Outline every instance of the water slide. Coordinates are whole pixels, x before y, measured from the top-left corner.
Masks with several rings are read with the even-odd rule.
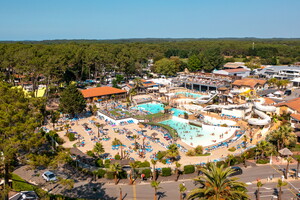
[[[217,93],[209,95],[204,95],[200,97],[193,101],[193,103],[205,104],[209,102],[216,96],[217,96]]]
[[[221,108],[221,109],[226,108],[224,109],[228,108],[226,109],[237,108],[244,107],[248,107],[248,105],[246,104],[242,104],[240,105],[211,105],[207,106],[201,110],[204,111],[208,111],[206,110]]]
[[[263,112],[274,112],[276,111],[276,107],[272,106],[263,106],[262,104],[265,102],[264,99],[260,99],[260,102],[254,102],[254,113],[258,115],[261,118],[250,118],[248,121],[249,124],[254,125],[266,125],[270,123],[271,123],[271,118],[265,113]]]

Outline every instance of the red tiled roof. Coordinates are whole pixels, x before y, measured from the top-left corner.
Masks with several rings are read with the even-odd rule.
[[[124,90],[119,89],[111,87],[105,86],[103,87],[99,87],[93,88],[82,90],[81,91],[85,99],[86,98],[95,97],[108,95],[117,94],[126,93],[126,91]]]
[[[297,110],[295,111],[300,112],[300,97],[293,99],[286,102],[280,103],[274,106],[278,107],[282,106],[286,106],[292,109],[293,110]]]
[[[299,121],[300,121],[300,114],[291,114],[291,117]]]
[[[260,85],[264,85],[266,82],[266,80],[254,79],[249,78],[245,78],[240,80],[235,80],[233,83],[233,85],[242,86],[248,86],[252,88],[254,88],[257,84]]]
[[[264,98],[265,102],[264,104],[266,105],[270,105],[276,103],[276,102],[269,98],[265,98],[267,97]]]

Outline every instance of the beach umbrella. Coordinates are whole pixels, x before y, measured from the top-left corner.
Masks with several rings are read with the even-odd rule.
[[[153,132],[152,135],[152,137],[154,137],[158,135],[157,133]]]
[[[294,154],[287,148],[285,148],[280,150],[279,149],[279,153],[284,156],[290,156]]]

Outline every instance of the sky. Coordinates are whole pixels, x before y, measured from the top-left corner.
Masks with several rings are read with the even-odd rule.
[[[210,38],[231,37],[286,38],[300,38],[300,0],[0,0],[0,40],[42,40],[65,39],[109,39],[132,38]]]

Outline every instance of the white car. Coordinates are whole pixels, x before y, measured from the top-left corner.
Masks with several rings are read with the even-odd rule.
[[[50,171],[47,171],[43,173],[42,176],[47,182],[50,181],[56,181],[57,179],[54,173]]]

